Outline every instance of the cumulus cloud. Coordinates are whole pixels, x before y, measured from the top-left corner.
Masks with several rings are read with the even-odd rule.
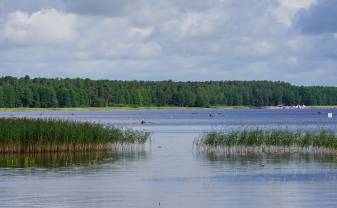
[[[36,54],[41,54],[41,59],[46,62],[49,59],[53,60],[59,58],[63,60],[66,56],[77,59],[101,59],[148,58],[157,56],[161,54],[161,48],[159,44],[148,39],[153,32],[153,28],[132,26],[129,22],[127,18],[113,17],[106,17],[102,18],[94,16],[86,16],[84,17],[74,13],[66,13],[53,9],[44,9],[30,14],[23,11],[16,11],[8,14],[5,18],[2,26],[1,39],[2,44],[12,48],[11,51],[6,50],[7,54],[23,51],[36,50],[35,55],[28,55],[28,57],[24,57],[25,61],[29,57],[33,57],[32,60],[36,60]],[[50,47],[54,52],[48,53]],[[7,57],[4,53],[2,58]],[[21,59],[20,55],[17,59]]]
[[[0,71],[2,75],[24,76],[27,72],[30,76],[90,77],[95,78],[163,80],[163,79],[184,80],[198,80],[259,79],[282,80],[300,84],[337,84],[336,80],[331,78],[337,74],[337,51],[337,33],[334,20],[336,4],[333,0],[210,0],[171,0],[167,1],[147,0],[134,1],[130,0],[100,0],[96,1],[82,0],[2,0],[0,5]]]
[[[9,14],[5,20],[3,26],[3,38],[8,41],[18,44],[57,44],[66,42],[74,40],[77,36],[75,28],[77,19],[75,15],[69,14],[65,14],[54,9],[50,9],[46,10],[42,10],[29,14],[25,12],[19,11],[14,12]]]

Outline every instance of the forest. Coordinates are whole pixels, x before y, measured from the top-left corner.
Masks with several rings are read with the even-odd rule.
[[[289,83],[277,81],[207,81],[201,82],[189,81],[185,82],[167,81],[131,81],[109,80],[96,80],[75,78],[73,79],[67,78],[63,79],[59,78],[31,78],[27,76],[19,78],[7,76],[0,78],[0,107],[12,108],[17,107],[45,108],[52,107],[95,107],[118,106],[175,106],[198,107],[223,106],[268,106],[291,105],[303,104],[308,105],[337,105],[337,87],[309,86],[296,86]]]

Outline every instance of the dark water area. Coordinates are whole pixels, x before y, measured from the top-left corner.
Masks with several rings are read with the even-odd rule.
[[[251,128],[286,128],[292,130],[303,129],[313,131],[323,128],[336,131],[337,127],[337,109],[279,110],[224,110],[206,109],[204,110],[141,110],[119,111],[75,111],[13,112],[0,113],[1,117],[22,117],[67,119],[103,123],[107,125],[121,126],[152,132],[152,138],[145,146],[143,151],[136,153],[106,153],[27,155],[0,155],[0,207],[319,207],[337,207],[337,158],[333,156],[307,155],[266,155],[230,156],[199,153],[193,148],[193,140],[205,131]],[[332,119],[327,118],[327,112],[332,112],[334,116]],[[142,119],[147,122],[143,125],[139,124]]]

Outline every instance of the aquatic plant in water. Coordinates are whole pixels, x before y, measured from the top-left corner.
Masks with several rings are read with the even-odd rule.
[[[0,153],[21,152],[19,153],[36,152],[60,152],[83,151],[112,150],[113,149],[130,148],[130,145],[135,145],[144,144],[149,137],[149,133],[141,131],[105,126],[95,123],[70,121],[50,119],[49,120],[37,119],[15,118],[0,118]]]
[[[209,152],[221,152],[229,154],[238,154],[261,153],[306,153],[329,154],[337,154],[337,136],[333,131],[322,130],[318,132],[308,132],[298,131],[294,132],[286,130],[263,130],[258,129],[254,130],[233,131],[225,132],[208,132],[202,135],[200,138],[196,139],[195,144],[199,150]]]

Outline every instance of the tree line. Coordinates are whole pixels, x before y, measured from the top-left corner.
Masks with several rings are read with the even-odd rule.
[[[19,78],[7,76],[5,77],[0,77],[0,107],[30,107],[34,108],[39,107],[43,108],[50,107],[86,107],[121,106],[125,105],[134,106],[185,106],[204,107],[220,105],[233,106],[245,105],[246,106],[262,106],[295,105],[301,104],[310,105],[337,105],[337,87],[307,86],[296,86],[286,82],[260,81],[216,81],[194,82],[154,81],[129,81],[109,80],[71,79],[31,78],[27,76]]]

